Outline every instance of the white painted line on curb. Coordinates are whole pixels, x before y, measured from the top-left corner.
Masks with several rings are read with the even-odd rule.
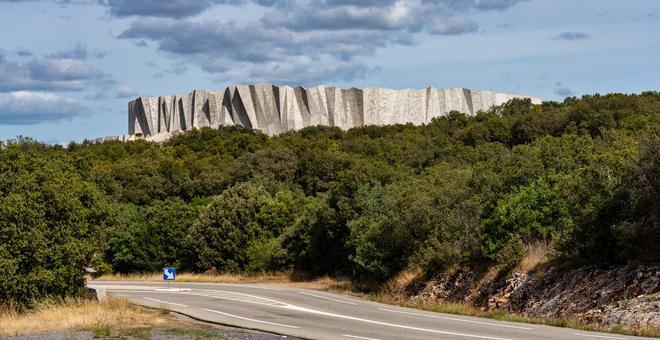
[[[147,297],[143,297],[143,299],[144,299],[156,302],[172,305],[183,307],[189,307],[186,305],[177,303],[169,302],[157,299]]]
[[[301,327],[295,326],[264,321],[248,318],[235,315],[214,310],[210,309],[202,308],[201,309],[206,311],[223,315],[243,320],[249,321],[266,324],[284,327],[289,328],[299,329]]]
[[[378,308],[379,310],[384,311],[396,313],[416,316],[420,316],[434,318],[463,322],[479,324],[508,328],[526,330],[531,330],[535,328],[518,326],[500,324],[494,323],[463,319],[450,317],[435,315],[426,314],[401,311],[383,308]]]
[[[155,291],[162,292],[182,292],[191,291],[191,289],[189,288],[156,288]]]
[[[357,303],[349,302],[331,298],[306,292],[298,291],[299,294],[301,294],[315,297],[319,298],[336,302],[341,303],[352,305],[357,305]]]
[[[626,339],[621,337],[606,336],[596,335],[580,333],[574,333],[574,335],[586,337],[591,337],[609,339]]]
[[[351,338],[357,339],[370,340],[380,340],[382,339],[373,338],[358,336],[356,336],[352,335],[344,334],[340,336]]]

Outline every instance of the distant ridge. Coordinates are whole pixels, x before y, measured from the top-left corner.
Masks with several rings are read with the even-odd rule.
[[[538,105],[542,99],[534,97],[460,88],[442,89],[430,87],[423,89],[350,88],[344,89],[329,86],[301,87],[278,86],[263,83],[252,85],[229,86],[223,91],[196,90],[188,94],[154,97],[139,97],[128,104],[128,136],[105,138],[125,140],[141,137],[157,141],[167,139],[171,134],[196,128],[235,125],[256,129],[272,135],[316,125],[335,126],[344,129],[368,125],[382,125],[411,123],[416,125],[428,123],[432,118],[444,115],[454,110],[473,115],[478,112],[506,102],[514,98],[528,98]]]

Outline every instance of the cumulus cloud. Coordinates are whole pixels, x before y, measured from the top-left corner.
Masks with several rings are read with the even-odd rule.
[[[143,0],[99,0],[99,4],[103,5],[109,8],[110,15],[118,17],[139,16],[160,17],[183,18],[197,15],[205,11],[214,5],[220,3],[243,3],[243,1],[201,0],[171,0],[165,1]]]
[[[86,44],[82,43],[77,43],[75,47],[71,49],[61,51],[48,55],[49,58],[62,59],[71,59],[86,60],[91,56],[95,58],[103,58],[108,54],[105,52],[96,50],[94,51],[89,51]]]
[[[21,90],[34,91],[78,91],[82,90],[89,85],[98,85],[111,84],[113,81],[110,76],[94,68],[79,60],[73,59],[44,59],[34,58],[26,62],[13,62],[0,58],[0,92],[23,91]]]
[[[460,17],[453,17],[442,21],[438,23],[429,29],[429,33],[437,35],[457,35],[467,33],[475,32],[478,28],[477,24],[467,19]]]
[[[553,37],[554,40],[585,40],[590,38],[590,36],[585,33],[581,32],[567,31],[564,32],[559,34]]]
[[[502,11],[525,0],[272,0],[93,0],[96,4],[106,7],[111,17],[136,17],[135,21],[117,37],[131,40],[138,46],[147,48],[154,46],[163,53],[222,77],[235,72],[234,68],[245,77],[251,78],[250,74],[264,74],[258,80],[290,79],[282,70],[303,71],[303,78],[332,80],[356,77],[372,71],[357,59],[392,45],[412,45],[420,34],[445,35],[458,35],[478,31],[478,25],[468,17],[478,11]],[[260,19],[226,21],[222,18],[200,19],[198,15],[217,5],[244,5],[248,3],[266,8]],[[74,49],[59,52],[51,56],[55,58],[85,60],[90,53],[84,45],[77,45]],[[317,70],[328,71],[324,78]],[[172,70],[157,72],[160,76]]]
[[[116,95],[116,98],[125,98],[134,97],[138,96],[138,92],[131,88],[131,87],[124,85],[118,87]]]
[[[28,57],[33,56],[32,52],[28,49],[27,49],[21,48],[23,49],[19,49],[15,52],[17,56],[22,57]]]
[[[86,112],[86,108],[75,101],[71,99],[62,97],[52,93],[43,92],[15,91],[17,92],[0,93],[0,124],[7,125],[31,125],[46,122],[54,122],[73,118]]]
[[[359,30],[332,32],[323,31],[295,32],[281,28],[270,28],[258,23],[243,25],[237,23],[218,20],[204,22],[178,21],[166,19],[144,19],[133,23],[120,37],[134,39],[146,39],[157,42],[158,49],[169,54],[179,56],[184,60],[194,63],[206,71],[227,75],[233,68],[245,74],[261,69],[263,76],[258,79],[274,81],[283,79],[282,70],[288,69],[292,63],[303,63],[309,70],[297,69],[298,75],[305,79],[305,74],[318,73],[315,69],[328,70],[330,79],[360,74],[364,65],[353,61],[356,57],[374,53],[377,49],[392,44],[410,43],[409,33]]]
[[[431,13],[436,11],[436,5],[410,1],[390,2],[385,1],[369,7],[370,3],[346,4],[337,1],[325,2],[320,2],[316,5],[295,7],[290,11],[277,10],[266,14],[261,21],[270,27],[282,27],[297,31],[320,30],[336,30],[359,29],[382,30],[390,31],[396,30],[419,31],[424,25]]]
[[[573,90],[566,86],[561,82],[559,82],[555,84],[555,86],[554,90],[555,94],[561,97],[567,97],[574,96],[575,94]]]
[[[426,0],[430,2],[441,3],[448,4],[451,8],[459,10],[468,10],[472,9],[489,11],[496,10],[501,11],[513,6],[521,2],[525,2],[529,0]]]
[[[274,81],[285,81],[294,77],[305,81],[349,79],[374,71],[357,60],[389,46],[414,44],[416,37],[423,32],[435,35],[458,35],[477,31],[478,25],[464,16],[477,11],[504,10],[524,0],[285,0],[180,0],[168,2],[105,0],[103,4],[109,7],[111,13],[118,16],[137,15],[148,17],[134,21],[118,38],[131,39],[142,46],[153,45],[166,54],[196,65],[204,70],[235,81],[252,79]],[[243,4],[248,2],[269,8],[257,22],[243,21],[226,21],[221,18],[201,19],[191,17],[216,4]]]

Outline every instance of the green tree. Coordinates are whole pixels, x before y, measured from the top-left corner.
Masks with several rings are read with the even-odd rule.
[[[176,198],[162,201],[155,201],[152,205],[141,207],[130,204],[125,205],[122,209],[122,226],[114,230],[109,239],[105,253],[108,261],[117,272],[125,273],[134,272],[156,272],[166,266],[173,266],[183,270],[192,270],[192,265],[190,261],[190,250],[185,240],[192,224],[197,217],[199,203],[187,204],[180,199]]]
[[[213,198],[210,202],[201,212],[198,221],[193,225],[187,238],[189,243],[194,251],[196,270],[205,270],[214,268],[218,270],[235,272],[248,269],[255,270],[266,270],[277,269],[270,267],[266,268],[260,267],[257,263],[264,263],[264,255],[254,253],[271,249],[267,247],[272,245],[271,239],[279,237],[283,230],[292,224],[299,208],[302,204],[298,195],[291,192],[281,191],[273,195],[269,192],[263,184],[251,182],[238,184],[228,189],[220,195]],[[267,265],[275,265],[282,264],[278,257],[267,261]]]
[[[58,151],[46,156],[40,146],[21,142],[0,148],[0,278],[0,303],[12,300],[24,305],[46,296],[75,296],[83,293],[85,288],[85,267],[89,265],[103,241],[105,231],[114,224],[113,211],[103,195],[92,183],[83,181],[71,164],[70,159]]]
[[[484,247],[486,255],[499,263],[510,265],[516,264],[524,255],[521,245],[528,244],[534,241],[540,241],[549,242],[559,231],[572,225],[566,204],[544,180],[539,180],[508,195],[499,201],[495,210],[488,219],[484,221],[483,228]]]

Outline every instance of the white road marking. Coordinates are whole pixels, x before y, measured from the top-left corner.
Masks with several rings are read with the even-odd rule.
[[[487,325],[499,327],[518,329],[527,330],[531,330],[534,328],[528,327],[517,326],[485,322],[462,319],[443,316],[426,314],[401,311],[383,308],[378,308],[379,310],[384,311],[402,314],[435,318],[448,320],[455,321],[471,323]]]
[[[289,325],[271,322],[253,319],[239,316],[210,309],[202,308],[201,309],[206,311],[223,315],[243,320],[249,321],[266,324],[284,327],[298,329],[301,327]]]
[[[167,294],[177,294],[202,296],[211,298],[231,300],[266,305],[271,307],[280,308],[297,311],[305,313],[320,315],[342,319],[398,328],[432,333],[450,335],[473,338],[500,340],[510,340],[510,339],[488,336],[464,333],[453,332],[396,324],[389,323],[373,320],[359,318],[346,315],[331,313],[293,305],[275,300],[265,298],[249,294],[228,291],[208,290],[195,290],[198,291],[203,291],[220,293],[225,295],[221,296],[188,292],[174,293],[164,293]],[[241,319],[270,324],[280,325],[282,324],[271,323],[263,321],[245,318],[217,311],[209,310],[216,313],[223,314]],[[282,325],[286,327],[290,325]],[[233,297],[227,295],[234,295]]]
[[[336,302],[341,303],[352,305],[357,305],[357,303],[349,302],[331,298],[323,296],[305,292],[299,291],[298,293],[305,295],[311,296],[319,298]]]
[[[351,338],[357,339],[370,340],[380,340],[382,339],[373,338],[358,336],[356,336],[352,335],[344,334],[340,336]]]
[[[204,291],[208,292],[219,293],[220,294],[206,294],[186,292],[182,294],[201,296],[208,297],[219,299],[223,299],[233,301],[243,302],[277,307],[284,307],[289,306],[289,304],[274,300],[253,295],[228,291],[208,290],[196,290],[199,291]]]
[[[411,326],[396,324],[361,318],[345,315],[326,312],[290,305],[287,309],[295,310],[308,313],[338,318],[379,325],[411,330],[433,333],[439,334],[459,336],[473,338],[500,340],[512,340],[510,339],[463,333],[444,331],[434,329],[430,329]]]
[[[186,305],[177,303],[169,302],[152,298],[147,297],[143,297],[144,299],[156,302],[172,305],[183,307],[189,307]]]
[[[398,328],[432,333],[458,336],[483,339],[504,340],[511,340],[506,338],[500,338],[489,336],[453,332],[437,330],[397,324],[393,324],[379,321],[359,318],[346,315],[331,313],[293,305],[286,303],[249,294],[226,291],[222,291],[212,290],[212,292],[228,293],[237,295],[246,296],[241,299],[235,297],[219,296],[187,292],[179,293],[183,294],[201,296],[219,299],[223,299],[265,305],[277,308],[281,308],[306,313],[320,315],[342,319],[355,321]],[[260,299],[265,302],[251,302],[250,298],[255,298]],[[223,314],[221,311],[217,313]]]
[[[604,338],[607,339],[624,339],[626,338],[619,337],[607,336],[595,335],[580,333],[574,333],[574,335],[586,337]]]

